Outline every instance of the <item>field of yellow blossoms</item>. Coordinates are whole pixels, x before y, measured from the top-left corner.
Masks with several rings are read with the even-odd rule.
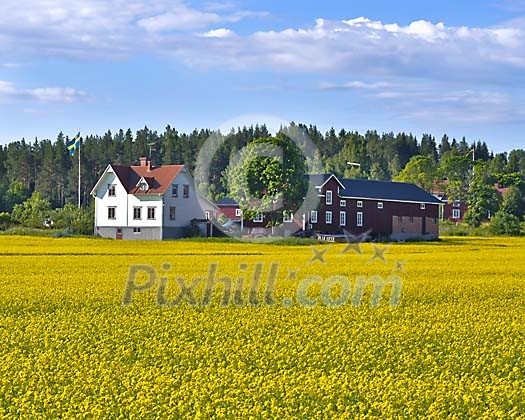
[[[105,417],[118,418],[188,417],[193,418],[296,418],[341,419],[371,417],[525,418],[525,238],[445,238],[438,242],[383,245],[362,244],[348,249],[345,244],[302,246],[193,241],[133,242],[92,239],[0,236],[0,417],[7,418]],[[322,280],[341,276],[354,283],[359,276],[373,277],[397,275],[402,281],[402,296],[397,306],[389,306],[387,285],[379,307],[370,307],[371,291],[366,292],[359,307],[348,302],[336,307],[324,305],[321,297]],[[179,296],[179,286],[204,278],[213,266],[217,277],[230,277],[239,295],[246,300],[225,306],[220,285],[208,305],[201,305],[202,283],[193,290],[194,295]],[[143,272],[135,278],[137,288],[127,306],[122,303],[131,265],[149,266],[158,276],[154,279]],[[249,283],[258,270],[261,280],[259,305],[249,303],[241,282]],[[314,275],[319,281],[307,289],[311,304],[308,308],[297,302],[299,284]],[[265,282],[273,276],[272,305],[264,300]],[[329,292],[332,298],[340,292],[337,285]]]

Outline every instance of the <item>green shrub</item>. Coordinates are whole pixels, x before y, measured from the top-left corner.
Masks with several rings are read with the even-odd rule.
[[[494,215],[491,221],[490,227],[493,234],[518,236],[521,232],[521,228],[520,221],[518,217],[514,215],[501,210]]]

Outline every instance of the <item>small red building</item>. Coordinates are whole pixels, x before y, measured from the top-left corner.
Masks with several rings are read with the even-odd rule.
[[[242,213],[238,204],[232,198],[225,197],[214,203],[219,209],[217,216],[219,217],[222,214],[230,220],[240,220]]]

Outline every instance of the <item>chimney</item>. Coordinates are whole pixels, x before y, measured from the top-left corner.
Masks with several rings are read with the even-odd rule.
[[[150,164],[150,160],[146,157],[140,157],[140,167],[147,167],[148,172],[149,171],[151,166]]]

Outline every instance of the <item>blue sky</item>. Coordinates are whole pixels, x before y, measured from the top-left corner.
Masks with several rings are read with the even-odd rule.
[[[525,146],[525,0],[437,1],[260,1],[248,0],[218,1],[146,0],[2,0],[0,7],[0,144],[23,138],[55,138],[59,130],[72,136],[80,129],[83,134],[101,134],[109,129],[149,127],[161,131],[169,124],[184,132],[197,128],[219,128],[224,122],[243,114],[269,114],[288,120],[317,124],[323,131],[332,126],[349,130],[410,131],[419,136],[427,131],[439,138],[446,132],[452,137],[486,141],[495,152]]]

